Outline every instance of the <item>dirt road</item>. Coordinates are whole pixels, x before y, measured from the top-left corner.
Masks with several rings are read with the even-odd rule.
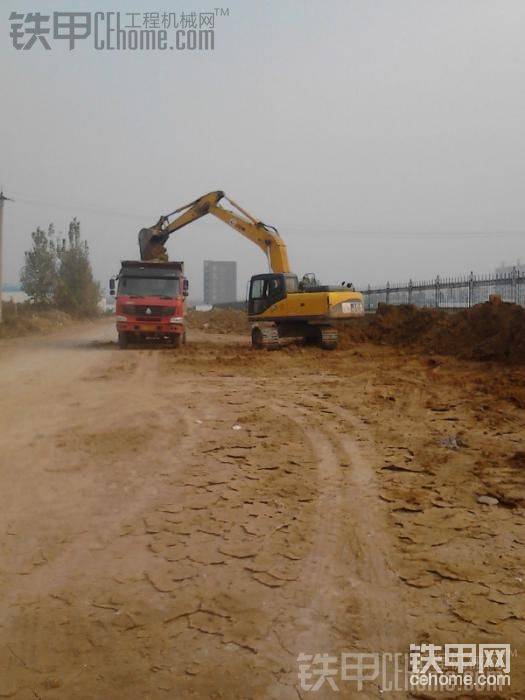
[[[341,668],[341,653],[405,653],[411,643],[507,643],[513,646],[511,686],[493,697],[524,697],[525,579],[524,563],[525,379],[523,371],[420,357],[369,344],[333,353],[295,346],[277,353],[254,353],[243,338],[193,332],[183,350],[117,350],[111,322],[52,336],[0,344],[0,411],[2,431],[0,478],[0,697],[57,699],[240,698],[432,697],[423,693],[389,692],[391,668],[358,691],[356,682],[331,675],[315,693],[305,689],[321,676],[298,683],[298,654],[330,654],[330,668]],[[499,502],[487,505],[477,501],[483,495],[496,495]]]

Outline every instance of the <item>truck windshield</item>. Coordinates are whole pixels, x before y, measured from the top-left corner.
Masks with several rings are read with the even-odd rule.
[[[180,294],[180,278],[164,278],[154,277],[150,278],[142,277],[121,277],[119,280],[118,294],[130,296],[146,296],[175,297]]]

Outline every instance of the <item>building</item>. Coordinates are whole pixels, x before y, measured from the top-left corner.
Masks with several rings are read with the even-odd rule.
[[[212,305],[223,303],[235,302],[237,299],[237,265],[235,261],[218,261],[204,260],[204,303]]]

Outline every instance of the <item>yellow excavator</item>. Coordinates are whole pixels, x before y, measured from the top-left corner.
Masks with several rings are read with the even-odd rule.
[[[252,344],[254,348],[278,349],[281,338],[296,338],[315,343],[326,349],[336,348],[338,340],[337,323],[364,315],[363,296],[352,285],[332,287],[319,285],[311,273],[304,276],[301,281],[291,272],[285,243],[276,228],[265,224],[255,218],[221,191],[213,191],[160,218],[156,225],[139,231],[139,244],[142,261],[164,261],[168,259],[165,244],[172,233],[207,214],[214,215],[261,248],[267,257],[271,273],[254,275],[250,281],[248,305],[248,314],[252,327]],[[218,203],[225,199],[236,211],[227,209]]]

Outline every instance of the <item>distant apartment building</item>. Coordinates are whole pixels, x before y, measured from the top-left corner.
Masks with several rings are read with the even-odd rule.
[[[237,298],[237,265],[235,261],[220,261],[204,260],[204,303],[213,305],[223,303],[235,302]]]

